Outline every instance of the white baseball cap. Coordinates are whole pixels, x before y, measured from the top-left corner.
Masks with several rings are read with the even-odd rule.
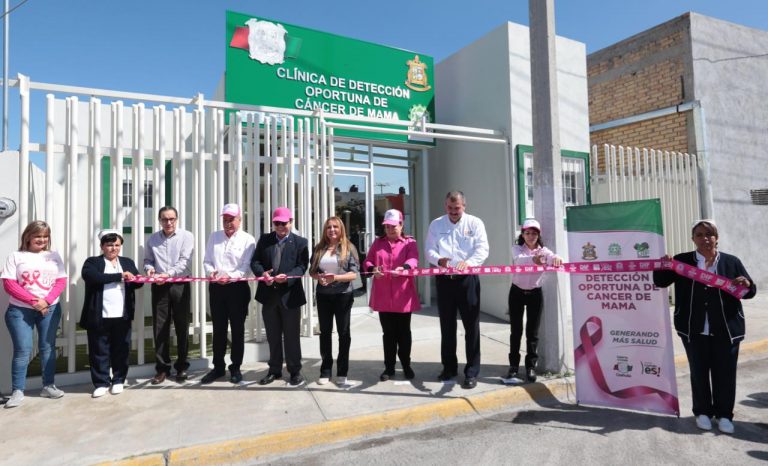
[[[521,226],[521,231],[523,231],[530,228],[533,228],[541,232],[541,228],[540,223],[536,220],[532,218],[531,218],[524,220],[522,227]]]

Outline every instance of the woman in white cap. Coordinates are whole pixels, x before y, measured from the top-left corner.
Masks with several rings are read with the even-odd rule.
[[[12,374],[12,396],[6,403],[5,408],[16,407],[23,403],[27,372],[33,345],[33,331],[37,328],[43,387],[41,393],[41,397],[60,398],[65,394],[53,384],[56,367],[55,342],[61,314],[59,296],[66,286],[67,281],[63,262],[58,253],[50,250],[50,227],[45,221],[33,221],[25,229],[22,234],[19,250],[10,255],[2,272],[3,286],[9,297],[9,305],[5,315],[5,321],[13,343]]]
[[[506,383],[521,383],[525,380],[518,376],[520,357],[520,348],[523,329],[523,316],[526,312],[525,334],[526,338],[525,376],[529,382],[535,382],[537,378],[535,368],[537,362],[538,332],[543,306],[543,295],[541,287],[543,279],[543,272],[535,273],[513,274],[508,300],[509,308],[511,331],[510,337],[509,370],[506,376]],[[534,219],[526,219],[521,228],[521,232],[512,248],[513,265],[544,265],[561,266],[562,259],[543,245],[541,238],[541,227],[538,221]]]
[[[383,334],[384,364],[386,369],[380,376],[380,381],[386,381],[395,375],[396,356],[399,356],[405,378],[409,380],[415,377],[410,358],[412,339],[410,326],[411,313],[420,309],[420,303],[413,277],[402,277],[397,273],[404,270],[417,267],[419,258],[417,242],[403,233],[403,215],[398,209],[386,210],[382,224],[385,228],[384,235],[376,239],[369,249],[364,266],[365,270],[373,274],[374,280],[370,300],[370,307],[378,312]]]
[[[90,370],[92,381],[95,387],[93,398],[101,397],[109,391],[114,395],[122,393],[128,370],[131,338],[131,323],[134,317],[135,303],[135,290],[144,284],[127,281],[140,274],[133,260],[119,255],[124,238],[115,230],[105,230],[99,234],[102,255],[90,257],[84,263],[81,274],[85,284],[85,293],[80,322],[80,326],[87,330]]]
[[[693,404],[692,408],[698,428],[711,431],[713,417],[718,419],[718,430],[729,435],[734,432],[733,415],[736,392],[736,375],[739,346],[745,335],[745,321],[741,300],[716,288],[694,281],[671,270],[660,270],[652,272],[655,286],[665,287],[675,283],[675,301],[674,326],[683,343],[689,363]],[[718,251],[717,246],[719,235],[717,227],[713,220],[706,219],[695,222],[692,228],[692,238],[697,250],[673,256],[675,260],[730,279],[733,285],[748,287],[749,291],[743,299],[755,297],[756,287],[740,260],[735,256]],[[663,259],[671,259],[667,254]]]

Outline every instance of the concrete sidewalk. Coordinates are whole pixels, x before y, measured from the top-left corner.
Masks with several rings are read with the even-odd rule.
[[[412,316],[414,381],[405,381],[399,368],[393,381],[379,382],[378,377],[383,369],[380,326],[376,314],[353,315],[350,372],[351,386],[317,385],[319,366],[317,338],[304,340],[304,373],[309,383],[296,389],[281,381],[262,387],[257,382],[268,371],[265,363],[244,367],[244,382],[237,387],[224,380],[202,387],[198,381],[205,371],[197,371],[194,378],[182,385],[169,381],[153,387],[146,378],[129,378],[129,387],[122,395],[91,399],[91,385],[68,386],[63,400],[41,399],[36,391],[28,391],[24,404],[19,408],[0,411],[3,453],[0,457],[1,464],[77,464],[112,463],[122,459],[132,464],[212,464],[254,462],[263,458],[311,447],[404,429],[412,429],[432,423],[554,400],[575,403],[572,378],[540,379],[540,383],[511,387],[502,386],[498,377],[507,371],[509,324],[484,315],[481,323],[483,364],[477,389],[464,390],[457,384],[445,384],[435,381],[441,368],[439,323],[434,309],[427,309]],[[741,361],[768,356],[768,299],[745,300],[748,336],[741,349]],[[678,374],[688,372],[679,338],[674,337]],[[681,416],[690,417],[690,399],[681,399]],[[463,345],[459,339],[459,361],[463,361]],[[688,382],[678,375],[679,385]]]

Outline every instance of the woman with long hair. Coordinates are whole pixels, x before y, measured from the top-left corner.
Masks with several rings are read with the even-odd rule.
[[[359,262],[356,249],[348,239],[344,224],[340,218],[333,216],[324,221],[322,237],[315,247],[310,263],[310,276],[317,281],[316,293],[320,332],[321,373],[318,383],[322,385],[330,382],[333,364],[332,343],[333,320],[336,319],[339,347],[337,359],[337,385],[346,385],[349,362],[349,350],[351,341],[350,330],[350,318],[353,299],[353,282],[358,276]]]
[[[55,348],[56,336],[61,316],[59,298],[66,285],[67,280],[63,262],[58,253],[50,250],[50,227],[46,222],[37,220],[28,224],[22,234],[19,249],[9,256],[2,272],[3,286],[9,297],[9,305],[4,318],[13,343],[12,373],[12,396],[6,403],[5,408],[16,407],[23,403],[27,372],[32,350],[34,328],[38,333],[38,347],[42,372],[42,397],[57,399],[65,394],[53,384],[56,366]]]

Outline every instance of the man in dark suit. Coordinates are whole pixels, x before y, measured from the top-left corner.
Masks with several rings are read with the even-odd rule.
[[[269,372],[259,383],[264,386],[282,377],[283,351],[284,345],[286,366],[290,375],[289,384],[293,386],[300,386],[305,382],[301,372],[300,322],[301,318],[301,306],[307,302],[301,278],[288,278],[303,276],[308,266],[309,257],[307,240],[291,232],[293,216],[291,211],[285,207],[279,207],[274,210],[272,218],[273,232],[260,236],[250,265],[255,276],[267,279],[258,283],[255,299],[262,304],[262,314],[270,351]]]

